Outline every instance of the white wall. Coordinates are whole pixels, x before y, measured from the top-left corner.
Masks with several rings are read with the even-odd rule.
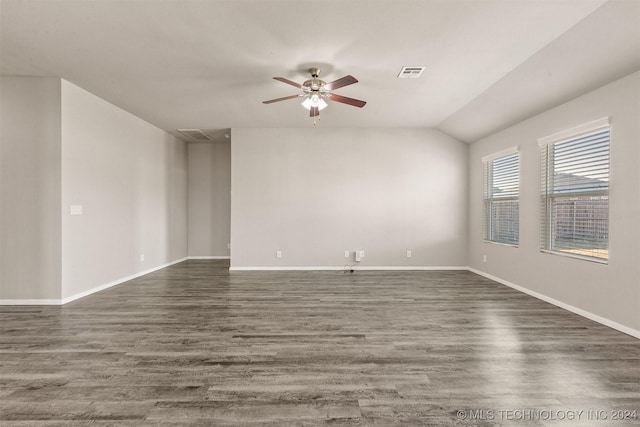
[[[288,129],[232,129],[231,268],[270,267],[342,267],[351,261],[344,258],[344,250],[362,249],[366,252],[361,267],[384,266],[398,267],[417,266],[466,266],[467,222],[467,164],[468,146],[436,130],[415,129],[325,129],[319,127]],[[413,251],[413,258],[405,257],[408,249]],[[276,258],[276,250],[282,250],[282,259]]]
[[[69,298],[121,279],[187,257],[187,148],[185,143],[148,123],[68,82],[62,81],[62,298]],[[83,215],[70,216],[70,205],[83,205]],[[144,261],[139,260],[144,253]]]
[[[61,264],[60,235],[60,158],[61,154],[60,107],[60,79],[49,78],[0,77],[0,253],[0,300],[55,300],[60,298]]]
[[[190,257],[229,257],[230,251],[227,246],[230,241],[231,189],[231,150],[230,141],[221,143],[189,143],[188,148],[188,242],[189,248],[188,253]]]
[[[640,337],[640,93],[640,72],[628,76],[496,134],[487,137],[472,145],[470,151],[470,171],[469,262],[472,267],[543,296],[599,317],[611,324],[620,326]],[[609,115],[611,121],[610,234],[610,259],[607,265],[542,253],[539,248],[540,212],[539,204],[540,188],[540,154],[536,139]],[[520,245],[516,248],[484,243],[482,237],[482,156],[519,145],[521,154]],[[483,253],[487,255],[487,263],[482,262]]]

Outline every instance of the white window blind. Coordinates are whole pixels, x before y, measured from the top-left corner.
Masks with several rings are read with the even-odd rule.
[[[541,249],[543,250],[596,260],[608,260],[609,190],[609,154],[610,128],[606,119],[595,122],[591,129],[572,136],[565,136],[559,140],[541,142],[542,179],[541,210],[542,225],[541,230]]]
[[[516,149],[496,155],[483,158],[484,180],[483,232],[485,241],[514,245],[518,245],[519,241],[519,154]]]

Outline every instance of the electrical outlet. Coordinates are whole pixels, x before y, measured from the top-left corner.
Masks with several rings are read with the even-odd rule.
[[[282,251],[278,250],[277,252],[276,250],[276,258],[282,258]]]
[[[364,258],[365,256],[365,252],[364,250],[360,250],[359,252],[359,256],[360,258]]]
[[[231,245],[230,243],[227,243],[227,249],[230,249]]]
[[[140,262],[143,262],[145,258],[145,255],[144,254],[140,254]]]
[[[406,252],[406,256],[407,258],[411,258],[412,256],[412,252],[411,250],[407,250]]]
[[[487,256],[485,253],[483,256],[483,263],[486,263],[487,261]]]
[[[350,256],[350,252],[347,250],[344,251],[344,256],[345,258],[349,258]]]

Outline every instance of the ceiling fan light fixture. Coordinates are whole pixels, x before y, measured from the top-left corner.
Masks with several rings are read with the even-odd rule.
[[[317,110],[322,110],[328,105],[318,94],[314,93],[305,98],[301,105],[308,110],[309,110],[313,107],[317,107],[319,109]]]

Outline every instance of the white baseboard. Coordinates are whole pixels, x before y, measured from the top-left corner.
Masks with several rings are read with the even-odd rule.
[[[347,271],[352,269],[355,271],[424,271],[447,270],[468,270],[468,267],[464,266],[365,266],[348,264],[350,265],[338,266],[284,266],[240,267],[230,267],[229,271]]]
[[[229,267],[229,271],[315,271],[342,271],[348,268],[341,266],[328,266],[306,267],[270,267],[267,266],[263,267]]]
[[[80,293],[61,299],[61,306],[68,303],[95,293],[137,278],[151,273],[178,263],[187,260],[186,257],[167,263],[163,264],[141,272],[136,273],[132,275],[124,277],[108,283],[101,285]]]
[[[60,299],[2,299],[0,302],[0,306],[13,306],[11,305],[19,306],[42,305],[60,305]]]
[[[468,269],[466,266],[361,266],[363,267],[358,266],[354,270],[367,271],[464,271]]]
[[[160,265],[144,271],[136,273],[96,287],[68,297],[60,299],[8,299],[0,300],[0,305],[63,305],[76,300],[117,285],[153,272],[167,267],[186,260],[188,258],[183,258],[164,264]]]
[[[229,260],[231,256],[190,256],[186,258],[189,260]]]
[[[507,286],[531,296],[576,314],[634,337],[640,339],[640,331],[623,325],[611,320],[563,302],[515,284],[500,278],[468,266],[468,270],[472,272]]]

